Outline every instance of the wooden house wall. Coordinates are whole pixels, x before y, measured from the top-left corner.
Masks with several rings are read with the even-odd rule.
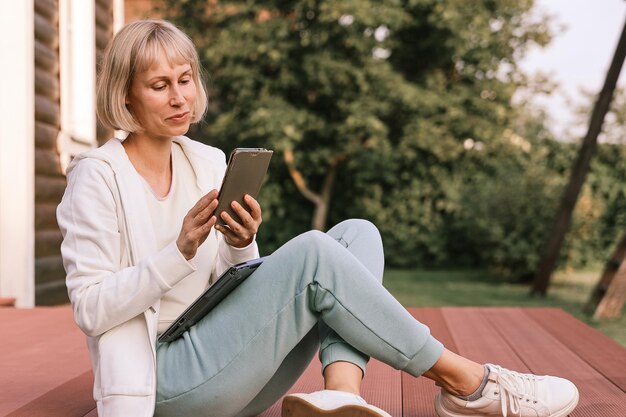
[[[62,284],[65,275],[60,254],[61,234],[57,225],[55,211],[64,191],[66,182],[62,171],[56,143],[60,127],[59,41],[59,9],[58,0],[35,0],[35,133],[35,275],[36,303],[40,304],[60,301],[57,296],[63,296],[64,289]]]
[[[62,171],[57,143],[60,126],[59,41],[59,7],[58,0],[35,0],[35,137],[35,282],[36,304],[55,304],[66,302],[65,275],[60,252],[62,237],[56,221],[56,208],[62,197],[66,184],[66,179]],[[96,48],[99,55],[112,35],[112,0],[96,0]],[[99,143],[111,134],[99,125],[97,132]]]
[[[96,62],[98,70],[102,53],[103,53],[109,41],[113,35],[113,7],[112,0],[96,0]],[[112,137],[113,132],[103,126],[99,123],[97,123],[97,139],[99,144],[103,143],[107,140]]]

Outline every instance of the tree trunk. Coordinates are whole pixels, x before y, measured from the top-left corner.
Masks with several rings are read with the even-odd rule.
[[[594,106],[590,121],[588,130],[571,173],[569,182],[565,190],[550,234],[541,259],[532,285],[531,294],[545,295],[553,272],[566,234],[569,229],[574,208],[589,169],[591,158],[596,148],[598,135],[601,131],[604,118],[609,109],[615,88],[626,54],[626,24],[621,35],[603,87]]]
[[[616,273],[613,280],[607,290],[605,295],[600,302],[593,316],[594,319],[606,319],[618,317],[620,315],[626,299],[626,263],[623,262],[619,269]]]
[[[592,314],[595,319],[615,317],[620,313],[626,298],[626,264],[624,260],[626,257],[626,233],[624,233],[621,239],[611,257],[607,262],[601,277],[593,291],[585,309],[587,313]]]
[[[341,154],[334,157],[330,163],[329,169],[326,175],[322,189],[320,193],[313,192],[308,186],[300,171],[296,168],[292,149],[286,149],[283,156],[291,177],[294,183],[303,196],[313,203],[315,207],[311,223],[311,228],[317,230],[325,231],[331,197],[337,170],[339,163],[345,159],[345,155]]]

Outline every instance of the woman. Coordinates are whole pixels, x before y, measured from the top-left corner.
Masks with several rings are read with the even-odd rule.
[[[226,226],[216,225],[217,190],[225,171],[224,153],[181,136],[205,113],[207,100],[196,53],[188,36],[166,21],[140,21],[127,25],[116,35],[104,55],[97,87],[98,118],[107,126],[127,132],[99,148],[77,156],[68,169],[68,186],[58,210],[58,221],[64,236],[62,247],[68,290],[77,324],[86,334],[95,376],[94,395],[100,416],[253,416],[271,405],[293,384],[319,349],[326,389],[315,393],[290,395],[283,401],[283,416],[390,416],[384,411],[367,404],[358,394],[369,354],[416,377],[425,375],[443,388],[434,403],[439,416],[491,415],[566,416],[576,405],[579,393],[571,382],[558,378],[519,374],[494,365],[481,365],[448,351],[382,287],[383,253],[379,232],[368,222],[357,220],[344,222],[325,233],[311,231],[295,238],[273,253],[246,282],[182,337],[170,343],[156,343],[156,337],[228,266],[259,256],[255,239],[263,214],[257,201],[246,195],[245,207],[232,203],[241,223],[223,213]]]

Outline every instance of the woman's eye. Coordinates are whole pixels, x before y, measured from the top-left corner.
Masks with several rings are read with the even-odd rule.
[[[189,78],[183,78],[185,79],[181,79],[180,82],[181,84],[185,84],[189,83],[191,79]]]
[[[152,87],[154,90],[159,91],[163,90],[165,88],[165,84],[157,84]]]

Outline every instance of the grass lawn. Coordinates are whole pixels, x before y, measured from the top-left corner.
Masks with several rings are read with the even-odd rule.
[[[558,272],[554,277],[547,297],[529,297],[529,287],[523,285],[509,283],[484,271],[470,270],[401,270],[388,268],[385,272],[384,283],[387,288],[404,306],[421,307],[446,306],[480,306],[559,307],[599,330],[626,347],[626,312],[616,319],[597,322],[591,320],[582,310],[596,282],[600,275],[599,271]]]

